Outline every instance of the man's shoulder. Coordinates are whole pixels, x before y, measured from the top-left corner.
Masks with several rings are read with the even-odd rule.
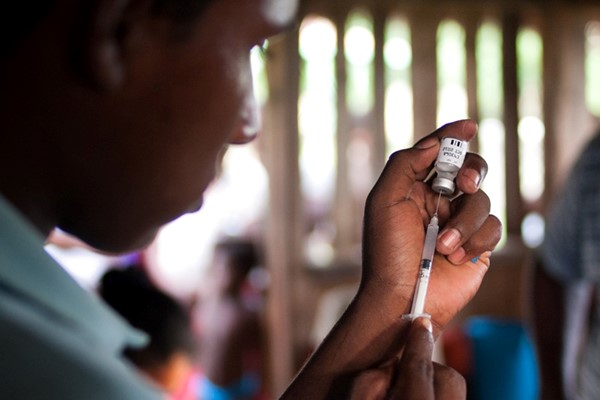
[[[6,301],[0,309],[0,398],[39,399],[146,399],[160,399],[157,391],[143,383],[135,371],[127,365],[115,354],[110,354],[91,343],[86,343],[85,336],[67,323],[41,313],[37,316],[35,311],[20,309],[12,303],[12,308],[3,306],[12,301]]]

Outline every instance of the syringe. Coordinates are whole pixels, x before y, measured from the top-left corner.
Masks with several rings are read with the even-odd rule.
[[[414,319],[424,315],[424,307],[431,270],[439,229],[437,211],[437,205],[436,210],[427,227],[426,233],[417,282],[413,299],[411,311],[407,317]],[[438,207],[441,194],[441,192],[438,198]]]
[[[447,137],[442,139],[439,153],[432,171],[425,181],[434,173],[438,173],[432,184],[432,189],[439,193],[436,206],[435,211],[427,227],[417,281],[416,285],[410,314],[404,315],[403,318],[414,319],[422,316],[431,317],[427,314],[424,314],[424,308],[431,270],[436,247],[437,237],[439,232],[438,215],[438,210],[442,194],[448,196],[452,195],[455,190],[454,180],[464,161],[467,150],[467,143],[461,140]]]

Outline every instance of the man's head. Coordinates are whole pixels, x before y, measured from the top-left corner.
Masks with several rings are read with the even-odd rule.
[[[30,3],[14,1],[8,2],[3,7],[4,12],[0,18],[2,33],[0,40],[0,47],[2,50],[0,57],[8,57],[13,49],[17,48],[23,38],[26,37],[43,18],[47,17],[57,4],[57,0],[40,0],[33,5]],[[151,12],[158,16],[164,16],[180,22],[186,21],[190,21],[198,15],[212,0],[153,0],[149,5]],[[93,2],[82,2],[79,8],[82,16],[93,9]]]
[[[249,61],[249,49],[282,30],[294,16],[296,0],[110,0],[82,1],[56,0],[33,26],[17,38],[11,52],[2,61],[2,84],[4,134],[0,160],[0,192],[10,200],[45,233],[56,225],[103,250],[116,251],[141,246],[150,240],[160,226],[182,214],[200,208],[203,192],[213,178],[217,157],[228,143],[244,143],[252,139],[258,130]]]

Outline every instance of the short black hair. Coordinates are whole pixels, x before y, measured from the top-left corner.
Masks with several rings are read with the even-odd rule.
[[[44,0],[33,3],[24,1],[14,0],[9,0],[2,6],[3,10],[0,20],[0,59],[6,59],[18,46],[35,28],[41,21],[44,18],[50,14],[57,4],[57,0]],[[190,22],[204,11],[208,5],[216,0],[153,0],[152,11],[155,15],[161,15],[180,22]],[[83,0],[80,6],[82,12],[87,12],[89,4],[88,0]]]
[[[18,45],[39,23],[42,19],[48,15],[55,6],[56,0],[39,1],[34,4],[17,0],[15,1],[8,1],[3,7],[3,11],[0,18],[0,59],[5,59],[13,52]]]
[[[134,327],[148,334],[150,341],[147,346],[139,349],[135,348],[126,348],[123,354],[139,367],[150,369],[163,366],[175,352],[180,351],[188,354],[191,358],[195,355],[196,343],[191,328],[191,323],[188,310],[176,300],[153,285],[144,272],[139,266],[133,265],[123,269],[117,268],[108,270],[102,277],[99,284],[98,291],[103,300],[123,317]]]
[[[163,15],[178,21],[186,21],[194,18],[201,14],[208,5],[215,0],[154,0],[153,5],[153,12],[158,15]]]

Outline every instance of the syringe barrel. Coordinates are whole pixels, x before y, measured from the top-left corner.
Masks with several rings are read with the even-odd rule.
[[[422,255],[418,278],[413,298],[413,301],[411,309],[411,316],[417,316],[423,314],[432,263],[435,251],[435,247],[439,230],[438,219],[434,214],[427,228],[425,240]]]
[[[416,316],[417,315],[423,314],[427,289],[429,281],[430,274],[432,261],[424,259],[421,262],[419,273],[412,304],[411,310],[411,314]]]
[[[437,235],[439,231],[438,220],[437,216],[434,215],[431,220],[427,228],[424,245],[422,253],[422,260],[432,260],[434,255],[437,239]]]

